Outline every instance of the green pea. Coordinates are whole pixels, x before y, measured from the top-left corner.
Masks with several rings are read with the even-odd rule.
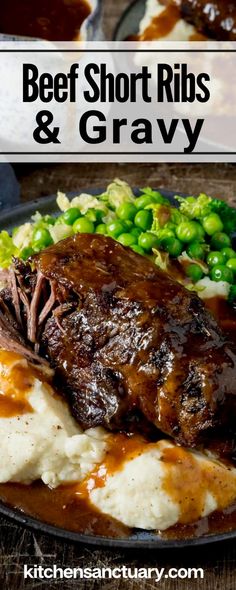
[[[198,222],[193,222],[195,223],[195,227],[197,231],[198,235],[197,240],[200,242],[204,242],[205,240],[205,231],[202,225]]]
[[[210,236],[218,232],[222,232],[223,228],[223,224],[218,214],[216,213],[212,213],[205,217],[202,222],[204,230]]]
[[[171,256],[176,258],[181,255],[183,249],[183,245],[179,239],[173,237],[169,237],[169,238],[164,239],[161,244],[164,250],[168,252],[170,255]]]
[[[198,226],[197,222],[191,221],[187,221],[189,222],[183,222],[178,225],[176,229],[176,235],[177,237],[181,242],[188,243],[195,241],[198,239]]]
[[[56,219],[56,218],[50,215],[45,215],[43,218],[44,221],[49,225],[55,225]]]
[[[118,238],[118,242],[120,243],[124,246],[129,246],[133,245],[137,243],[137,239],[132,235],[129,233],[121,233]]]
[[[79,209],[77,207],[74,207],[67,209],[61,217],[62,217],[62,222],[63,222],[68,225],[73,225],[76,220],[77,219],[81,217],[81,213]]]
[[[139,236],[142,232],[143,231],[139,228],[135,227],[133,227],[130,232],[133,235],[138,238]]]
[[[131,203],[127,202],[122,204],[121,204],[116,211],[117,216],[123,221],[126,221],[128,220],[132,222],[137,212],[135,205]]]
[[[100,223],[102,222],[103,218],[105,215],[105,213],[103,209],[95,208],[97,209],[94,209],[96,217],[96,221]]]
[[[210,278],[214,281],[218,282],[220,281],[224,281],[229,283],[233,283],[234,276],[232,270],[223,265],[218,265],[214,267],[213,267],[210,273]]]
[[[224,257],[220,251],[212,251],[208,254],[207,259],[207,263],[210,268],[212,268],[217,265],[224,265],[225,259],[224,261]]]
[[[95,230],[95,232],[99,234],[106,235],[107,231],[107,229],[106,224],[101,224],[97,225],[97,226]]]
[[[101,222],[104,215],[104,211],[100,209],[91,208],[87,210],[86,214],[86,218],[93,222],[94,223],[98,222],[99,223]]]
[[[31,256],[35,253],[34,252],[33,248],[29,247],[25,247],[25,249],[24,247],[20,253],[20,258],[24,260],[26,260]]]
[[[135,244],[131,246],[131,249],[135,252],[141,255],[145,255],[145,253],[144,249],[137,244]]]
[[[32,246],[34,250],[39,250],[43,248],[45,248],[52,244],[53,242],[52,238],[48,230],[44,228],[39,228],[34,230],[32,237]]]
[[[231,240],[229,236],[226,233],[222,232],[218,232],[216,233],[215,233],[211,240],[211,246],[213,250],[222,250],[222,249],[227,247],[231,247]]]
[[[111,237],[116,238],[122,233],[124,233],[124,229],[125,229],[124,225],[121,221],[117,220],[115,220],[107,224],[107,234]]]
[[[134,226],[132,222],[133,221],[128,220],[124,220],[126,221],[123,221],[124,227],[130,231],[134,228]]]
[[[64,224],[65,224],[64,218],[64,214],[61,215],[56,218],[55,225]]]
[[[136,199],[134,203],[136,208],[136,209],[140,210],[145,209],[145,207],[155,202],[155,200],[153,197],[146,195],[142,195]]]
[[[194,283],[200,280],[203,276],[203,272],[199,265],[195,264],[189,264],[186,269],[186,274]]]
[[[134,219],[134,222],[136,226],[145,231],[151,228],[152,222],[152,214],[150,210],[139,210]]]
[[[73,225],[73,229],[75,233],[86,233],[90,234],[94,233],[94,223],[87,218],[85,217],[81,217],[75,221]]]
[[[153,248],[157,248],[159,243],[157,237],[153,234],[150,232],[143,232],[145,233],[141,233],[138,239],[138,245],[142,248],[147,252],[150,252]]]
[[[236,253],[233,249],[229,247],[226,247],[221,250],[221,254],[223,255],[225,263],[228,259],[232,258],[234,258],[236,257]]]
[[[205,257],[205,250],[204,246],[200,243],[196,241],[194,242],[193,242],[188,246],[187,251],[188,256],[194,259],[196,259],[203,260]]]
[[[230,258],[226,263],[226,267],[232,270],[233,273],[236,274],[236,257],[234,258]]]

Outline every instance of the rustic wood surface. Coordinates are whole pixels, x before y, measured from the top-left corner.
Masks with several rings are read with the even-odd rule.
[[[158,585],[153,580],[145,581],[124,580],[85,581],[59,580],[47,582],[38,580],[23,580],[23,565],[52,565],[76,567],[96,566],[163,567],[204,567],[205,576],[203,580],[164,580],[158,584],[159,590],[198,590],[236,590],[235,572],[236,551],[234,542],[227,542],[216,545],[178,551],[127,551],[99,549],[56,540],[51,537],[28,530],[0,516],[0,588],[6,590],[20,590],[24,588],[42,590],[49,586],[50,590],[59,589],[68,590],[79,587],[83,590],[96,590],[102,588],[109,590],[137,590],[152,590]],[[124,178],[134,186],[144,186],[163,187],[181,192],[196,194],[200,191],[205,191],[214,196],[223,198],[236,206],[236,167],[232,165],[177,165],[173,164],[149,165],[131,165],[117,164],[99,165],[83,164],[79,165],[70,164],[66,165],[14,166],[20,183],[22,201],[27,201],[53,193],[59,189],[67,191],[83,190],[89,187],[103,187],[114,177]],[[111,38],[117,19],[130,0],[104,0],[103,22],[106,37]]]

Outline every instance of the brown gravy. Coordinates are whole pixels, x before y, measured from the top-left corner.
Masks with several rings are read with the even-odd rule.
[[[30,485],[14,484],[0,484],[0,500],[37,519],[58,527],[75,532],[115,538],[124,538],[132,535],[132,530],[109,516],[103,514],[89,501],[88,493],[94,486],[101,487],[105,485],[107,476],[118,470],[123,465],[123,461],[136,457],[144,450],[148,443],[138,436],[127,437],[121,434],[111,437],[112,444],[104,462],[82,483],[62,486],[52,490],[39,481]],[[199,519],[204,503],[204,491],[207,485],[211,492],[215,494],[220,506],[224,507],[224,503],[229,502],[235,491],[235,485],[227,475],[227,468],[222,478],[222,468],[200,470],[197,462],[194,458],[181,448],[166,448],[163,453],[163,461],[167,466],[164,487],[174,500],[180,504],[182,513],[179,524],[161,533],[157,531],[164,538],[174,538],[181,539],[200,535],[208,533],[228,531],[236,528],[236,505],[203,519]],[[191,517],[197,519],[193,525],[185,525],[185,519]],[[179,464],[181,469],[171,471],[168,466]]]
[[[77,496],[77,486],[65,486],[52,490],[41,482],[37,482],[29,486],[17,484],[0,484],[0,499],[6,504],[16,507],[20,510],[29,515],[45,522],[74,532],[105,536],[106,537],[127,537],[130,532],[129,528],[114,519],[101,513],[92,506],[86,498]]]
[[[91,6],[87,0],[40,0],[40,2],[33,0],[1,0],[0,23],[0,32],[6,34],[45,39],[51,41],[70,41],[78,39],[80,30],[82,24],[91,12]]]
[[[35,374],[28,364],[23,362],[21,356],[15,353],[2,350],[0,350],[0,417],[12,417],[33,411],[27,397],[33,384],[35,378]]]
[[[180,516],[179,520],[180,524],[185,524],[191,521],[198,521],[204,513],[206,490],[208,490],[216,500],[219,510],[223,510],[227,506],[231,504],[235,497],[236,487],[235,479],[231,475],[230,471],[227,466],[223,467],[215,463],[209,464],[199,463],[194,455],[179,446],[172,448],[165,448],[163,452],[163,456],[162,460],[168,468],[164,480],[164,488],[172,498],[180,507]]]
[[[160,15],[153,17],[150,24],[146,28],[143,33],[138,36],[139,41],[147,41],[156,40],[160,38],[164,37],[171,33],[180,18],[180,12],[178,7],[174,5],[168,5],[163,11]]]

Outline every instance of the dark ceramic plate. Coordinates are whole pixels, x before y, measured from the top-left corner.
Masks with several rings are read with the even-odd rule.
[[[113,37],[115,41],[123,41],[131,35],[136,35],[139,30],[139,26],[140,22],[144,15],[145,11],[145,0],[134,0],[123,13],[115,29]]]
[[[197,537],[178,540],[173,539],[169,540],[162,539],[159,535],[143,530],[137,529],[127,538],[107,538],[85,534],[77,533],[62,529],[48,524],[31,517],[16,509],[10,507],[0,502],[0,513],[5,516],[10,518],[22,525],[33,528],[42,533],[50,534],[56,537],[86,544],[109,547],[134,548],[171,549],[200,545],[232,539],[236,538],[236,530],[229,532],[218,534],[210,534]],[[33,213],[37,210],[43,214],[48,214],[55,213],[57,209],[56,204],[56,197],[54,195],[17,206],[9,212],[2,212],[0,220],[0,231],[3,229],[10,230],[14,227],[28,221]],[[172,201],[172,204],[177,204],[173,197],[177,193],[161,190],[161,193]],[[89,194],[100,194],[101,190],[95,191],[88,189]],[[68,197],[74,197],[76,193],[70,193]]]

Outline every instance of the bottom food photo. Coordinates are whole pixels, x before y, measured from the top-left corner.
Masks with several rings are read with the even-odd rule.
[[[79,165],[15,167],[16,194],[20,184],[21,202],[9,210],[6,194],[0,219],[0,513],[20,523],[72,540],[126,547],[174,547],[236,537],[236,210],[233,206],[234,195],[226,194],[224,178],[236,176],[235,167],[205,165],[208,178],[204,180],[204,167],[191,166],[192,181],[187,171],[188,166],[171,169],[171,185],[168,166],[129,165],[104,167]],[[90,178],[85,186],[85,169]],[[69,176],[73,186],[67,190]],[[211,184],[211,194],[205,187]]]

